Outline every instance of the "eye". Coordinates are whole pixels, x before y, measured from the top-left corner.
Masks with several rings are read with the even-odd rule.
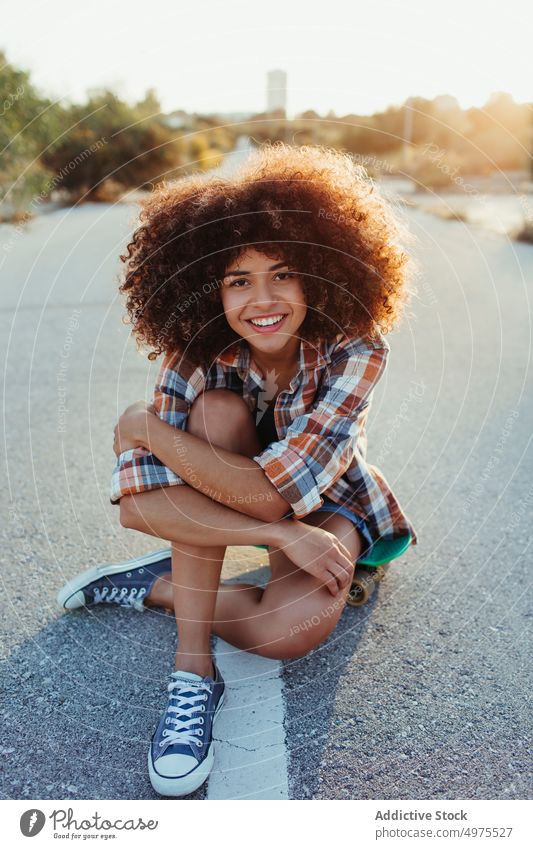
[[[229,285],[230,288],[236,286],[239,288],[243,288],[242,287],[237,285],[243,283],[248,283],[248,281],[244,278],[233,280]]]
[[[298,275],[294,272],[278,272],[276,276],[282,280],[282,281],[290,278],[294,278]]]

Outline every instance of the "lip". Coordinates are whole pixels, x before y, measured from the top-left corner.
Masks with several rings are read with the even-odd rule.
[[[244,319],[244,321],[250,325],[255,332],[262,333],[274,333],[284,325],[284,323],[288,316],[286,313],[278,324],[262,327],[254,325],[250,319]],[[258,316],[253,318],[269,318],[280,313],[274,313],[274,314]]]

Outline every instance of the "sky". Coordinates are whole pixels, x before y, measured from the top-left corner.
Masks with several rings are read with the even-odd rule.
[[[129,102],[141,99],[148,88],[155,88],[164,112],[180,109],[199,112],[257,112],[266,109],[266,72],[277,67],[288,73],[288,117],[309,108],[322,114],[368,114],[403,103],[410,95],[432,98],[444,94],[455,96],[463,108],[483,105],[493,91],[509,91],[517,102],[533,101],[533,2],[529,0],[386,0],[260,0],[187,0],[94,0],[80,5],[70,0],[28,0],[3,7],[0,46],[10,62],[31,71],[34,84],[50,98],[83,101],[91,88],[110,87]]]

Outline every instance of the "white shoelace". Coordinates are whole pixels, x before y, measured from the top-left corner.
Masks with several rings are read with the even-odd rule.
[[[113,586],[110,591],[109,586],[104,586],[101,591],[98,587],[93,589],[94,599],[95,603],[116,603],[126,607],[136,606],[146,594],[146,587],[138,588],[134,587],[129,590],[126,586],[121,589]]]
[[[169,704],[165,724],[173,726],[172,730],[166,729],[161,733],[164,738],[159,744],[160,748],[177,743],[182,744],[193,743],[201,748],[202,742],[199,738],[203,736],[203,728],[191,727],[193,723],[203,726],[204,722],[203,717],[191,716],[192,712],[198,710],[205,713],[205,705],[198,704],[207,700],[211,690],[210,686],[205,683],[186,683],[179,680],[171,682],[167,687],[171,700],[176,700],[177,704]],[[172,713],[180,714],[180,717],[168,715]],[[195,690],[199,691],[191,694]]]

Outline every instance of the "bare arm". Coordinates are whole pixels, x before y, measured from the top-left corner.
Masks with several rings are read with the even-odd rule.
[[[119,421],[120,441],[126,440],[126,445],[138,445],[150,451],[162,463],[182,478],[188,485],[209,498],[255,519],[269,522],[277,520],[289,511],[290,506],[270,481],[261,467],[251,458],[211,444],[195,435],[167,423],[146,408],[142,401],[127,408]]]
[[[263,544],[282,549],[295,565],[319,578],[333,595],[349,582],[351,571],[350,553],[336,537],[323,529],[291,518],[270,522],[264,522],[235,511],[212,500],[186,485],[177,487],[157,489],[138,494],[123,496],[120,502],[120,518],[123,525],[160,538],[187,545],[215,546]]]

